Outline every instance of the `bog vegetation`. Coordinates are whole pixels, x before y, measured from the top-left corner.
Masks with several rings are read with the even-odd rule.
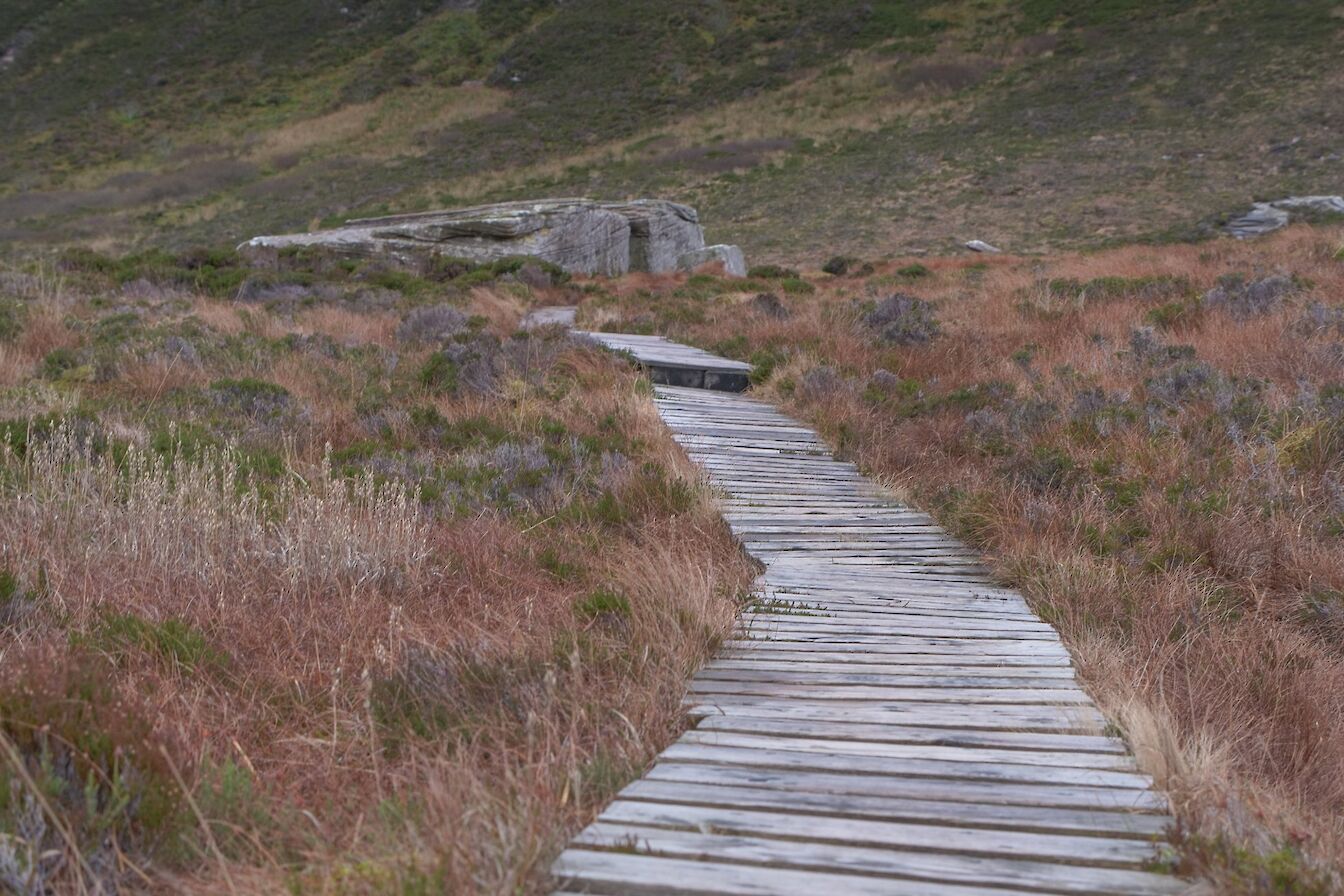
[[[82,252],[0,273],[0,759],[0,889],[11,892],[529,892],[543,889],[547,864],[564,839],[676,732],[685,678],[724,632],[754,571],[712,511],[706,492],[657,421],[646,382],[620,362],[555,331],[517,332],[520,311],[574,289],[535,264],[519,283],[519,264],[450,266],[427,276],[294,256],[283,273],[250,273],[227,251],[110,257]]]
[[[1174,838],[1186,872],[1209,877],[1218,893],[1322,894],[1339,890],[1344,850],[1344,550],[1344,236],[1338,228],[1299,227],[1259,242],[1125,248],[1083,255],[904,260],[872,264],[837,257],[816,273],[766,266],[733,283],[703,273],[682,281],[633,277],[585,300],[579,322],[593,328],[664,333],[755,364],[756,389],[819,428],[838,450],[989,555],[1000,579],[1023,590],[1041,617],[1057,626],[1079,663],[1086,684],[1172,799],[1180,822]]]

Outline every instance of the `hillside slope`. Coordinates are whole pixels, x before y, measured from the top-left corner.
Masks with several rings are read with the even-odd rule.
[[[133,15],[106,0],[19,2],[0,23],[0,108],[13,124],[0,138],[0,239],[21,248],[71,240],[105,246],[234,242],[255,232],[303,228],[355,214],[539,194],[668,195],[700,205],[712,237],[740,241],[756,258],[821,257],[839,250],[876,256],[947,248],[972,235],[1023,250],[1202,235],[1254,198],[1296,192],[1339,192],[1344,169],[1343,6],[1322,0],[1266,5],[1234,0],[1203,4],[1034,0],[1028,3],[808,2],[801,0],[709,0],[672,6],[645,0],[493,0],[261,3],[245,0],[142,4]]]

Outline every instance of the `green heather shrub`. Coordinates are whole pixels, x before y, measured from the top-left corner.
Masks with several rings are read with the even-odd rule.
[[[132,650],[141,650],[153,656],[170,669],[191,673],[224,667],[228,660],[227,656],[212,646],[203,633],[183,621],[171,618],[156,623],[131,613],[113,613],[104,616],[82,640],[98,650],[112,656],[118,656]]]
[[[425,388],[434,393],[456,393],[458,385],[459,366],[448,352],[438,351],[430,355],[422,365],[417,373],[417,381]]]
[[[860,260],[851,256],[841,255],[830,257],[822,266],[822,272],[837,276],[844,276],[860,264]]]
[[[1201,308],[1197,304],[1180,301],[1172,301],[1152,308],[1144,313],[1144,322],[1163,330],[1170,330],[1198,321]]]
[[[16,303],[8,301],[0,301],[0,343],[9,343],[14,341],[22,331],[23,326],[21,306]]]
[[[68,347],[61,347],[52,350],[45,355],[39,365],[40,375],[47,380],[63,382],[81,382],[93,379],[95,371],[92,365],[85,363],[80,353],[75,349]]]
[[[575,614],[583,621],[598,621],[629,617],[631,610],[629,599],[619,592],[605,588],[600,588],[592,591],[575,604]]]
[[[755,279],[768,279],[777,280],[798,278],[799,274],[796,270],[776,265],[766,264],[751,267],[748,271],[748,277]]]
[[[776,368],[786,360],[788,356],[784,350],[772,347],[766,347],[753,352],[748,359],[753,366],[747,377],[752,385],[758,385],[768,381]]]

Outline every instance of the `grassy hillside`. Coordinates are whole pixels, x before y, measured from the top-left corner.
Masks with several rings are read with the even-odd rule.
[[[974,236],[1026,250],[1124,240],[1197,237],[1256,197],[1296,192],[1338,192],[1344,167],[1344,67],[1339,66],[1344,19],[1336,2],[1092,3],[804,2],[800,0],[716,0],[672,6],[645,0],[310,3],[207,2],[124,5],[88,1],[13,5],[0,27],[0,106],[15,125],[0,136],[0,238],[21,249],[74,240],[102,247],[232,243],[257,232],[300,229],[354,214],[545,194],[668,195],[700,206],[712,238],[740,241],[755,258],[822,258],[841,250],[875,256],[943,249]]]

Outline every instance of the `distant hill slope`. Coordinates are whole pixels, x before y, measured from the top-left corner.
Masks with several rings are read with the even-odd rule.
[[[0,135],[0,240],[17,249],[74,241],[103,246],[234,242],[257,232],[300,229],[358,214],[542,194],[665,195],[700,206],[712,237],[742,242],[754,257],[820,258],[840,250],[873,256],[942,249],[973,236],[1021,249],[1196,236],[1258,196],[1344,191],[1344,4],[1319,0],[1266,4],[1237,0],[1197,4],[1135,0],[986,2],[729,0],[670,3],[647,0],[383,0],[273,4],[248,0],[158,0],[129,6],[112,0],[10,1],[0,23],[0,110],[10,124]]]

